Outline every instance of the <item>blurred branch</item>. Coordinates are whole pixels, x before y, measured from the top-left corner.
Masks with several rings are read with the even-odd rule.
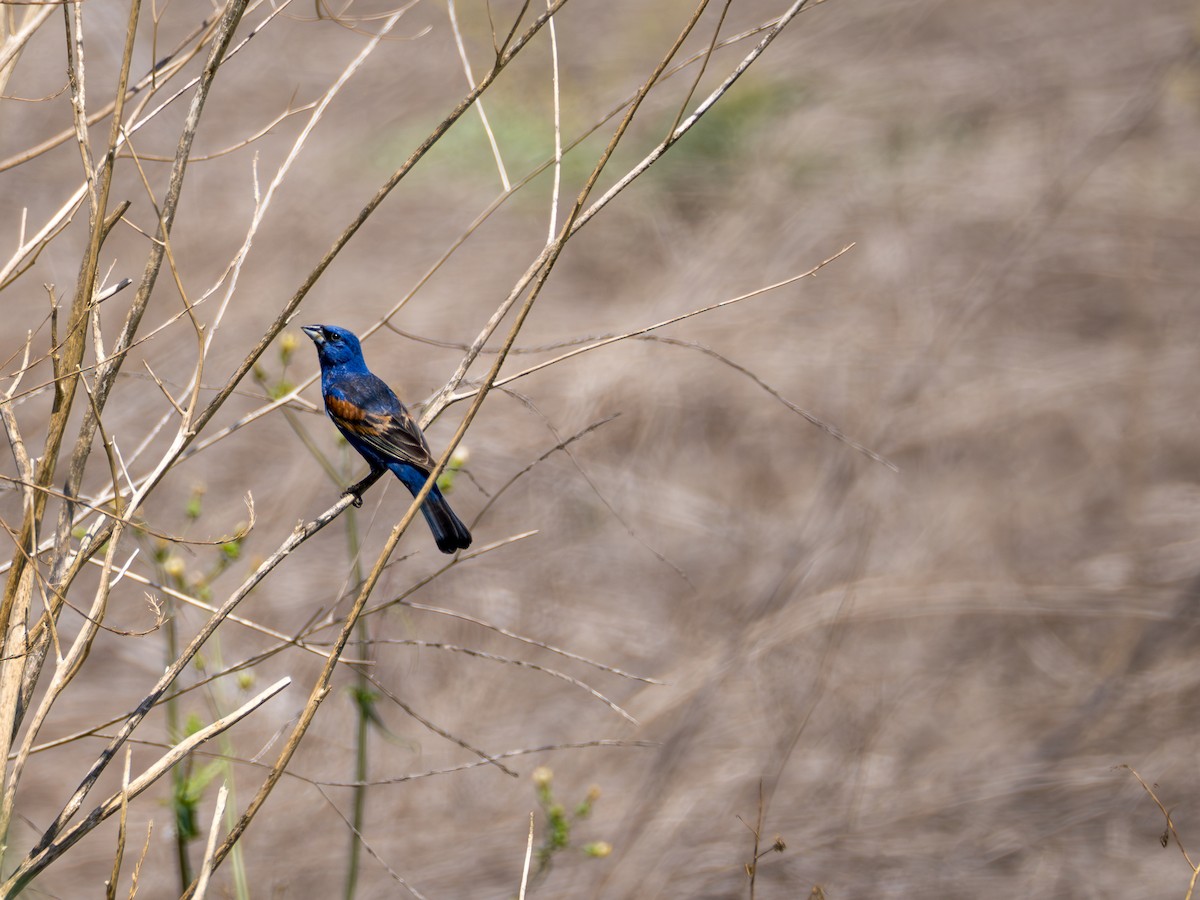
[[[495,386],[500,387],[571,358],[623,340],[640,337],[675,323],[756,297],[760,295],[814,275],[824,267],[852,249],[856,245],[850,244],[836,253],[802,273],[732,298],[689,311],[641,328],[603,337],[497,380]],[[847,437],[833,426],[793,405],[750,372],[710,351],[710,355],[717,357],[755,380],[762,387],[798,414],[858,451],[895,470],[896,466],[873,451]],[[448,402],[453,403],[474,396],[475,389],[451,396]],[[684,342],[674,341],[658,338],[665,343],[673,343],[690,346]],[[694,344],[694,349],[706,349]]]
[[[621,677],[649,684],[662,685],[668,683],[650,677],[638,675],[614,666],[599,662],[545,642],[519,634],[503,627],[463,612],[437,607],[406,600],[393,601],[413,609],[426,611],[466,621],[514,640],[534,646],[560,656],[577,661],[601,670],[615,674]]]
[[[403,701],[385,685],[369,673],[363,672],[367,678],[381,694],[432,733],[458,746],[479,758],[481,762],[492,765],[505,774],[516,778],[516,773],[499,761],[493,755],[480,750],[464,739],[451,733],[415,711],[411,705]]]
[[[117,97],[86,118],[88,127],[97,124],[113,113],[119,103],[152,86],[157,90],[159,81],[165,82],[175,75],[198,54],[212,35],[210,29],[213,17],[204,20],[183,39],[171,53],[156,62],[149,71],[134,85],[128,89],[124,98]],[[0,173],[29,161],[69,140],[75,132],[68,128],[46,141],[0,162]],[[185,45],[200,38],[195,47],[181,58],[177,58]],[[43,9],[51,10],[55,4],[47,3]]]
[[[633,338],[639,340],[651,341],[695,350],[717,360],[723,364],[744,375],[786,407],[839,441],[876,462],[881,464],[895,472],[899,472],[899,467],[894,463],[873,450],[848,437],[840,429],[793,403],[782,395],[752,371],[704,345],[698,343],[661,336],[643,336]]]
[[[57,4],[53,3],[31,4],[25,8],[23,21],[19,28],[5,35],[6,28],[4,23],[0,21],[0,35],[5,38],[0,46],[0,94],[4,90],[15,66],[18,57],[33,35],[55,10]]]
[[[511,184],[493,131],[487,117],[481,98],[475,101],[474,105],[479,115],[500,175],[502,186],[505,191],[511,190]],[[455,0],[447,0],[448,14],[458,53],[468,85],[473,86],[475,82],[455,11]],[[553,19],[550,23],[551,34],[553,32]]]
[[[503,485],[490,496],[482,508],[475,516],[471,523],[473,528],[477,525],[505,492],[530,471],[559,451],[566,451],[569,446],[582,438],[616,419],[621,413],[614,413],[590,424],[583,429],[563,439],[551,429],[558,442],[511,476]]]
[[[290,107],[283,112],[276,115],[265,125],[247,137],[242,139],[231,145],[203,154],[192,154],[191,163],[214,160],[234,153],[267,136],[278,126],[292,117],[311,110],[318,106],[315,102],[298,106],[294,108]],[[143,160],[158,162],[171,162],[174,157],[160,156],[141,152],[138,157]]]
[[[701,56],[699,68],[677,113],[669,132],[674,133],[678,128],[695,93],[719,42],[720,32],[733,0],[727,0],[722,8],[707,49]]]
[[[502,656],[467,647],[438,642],[410,639],[386,639],[373,641],[378,644],[387,644],[444,650],[463,654],[477,658],[537,671],[563,681],[586,692],[632,724],[639,724],[636,718],[608,697],[588,684],[563,672],[518,658]]]
[[[567,446],[565,441],[562,445],[565,454],[577,472],[592,492],[613,518],[618,522],[628,535],[653,555],[658,561],[666,566],[690,588],[695,589],[695,585],[682,568],[669,558],[634,528],[628,520],[612,503],[607,496]],[[560,437],[556,428],[529,397],[507,388],[506,392],[515,397],[533,413],[541,418],[545,425],[556,438]]]
[[[1029,208],[1006,227],[1005,233],[965,283],[955,287],[955,294],[963,300],[954,306],[946,322],[930,334],[923,350],[914,356],[919,364],[910,366],[894,392],[891,408],[904,415],[919,395],[933,383],[931,373],[944,371],[944,360],[976,318],[1012,287],[1014,275],[1025,277],[1021,262],[1045,237],[1049,229],[1102,164],[1141,130],[1156,110],[1180,62],[1196,57],[1198,41],[1194,32],[1184,32],[1172,52],[1162,54],[1148,76],[1143,79],[1100,128],[1087,135],[1072,152],[1056,152],[1052,161],[1053,171]]]
[[[507,751],[494,755],[490,758],[428,771],[372,781],[371,785],[399,784],[430,777],[455,773],[488,765],[495,761],[570,749],[613,748],[623,747],[646,748],[658,748],[660,744],[654,741],[630,740],[600,740],[554,744]],[[314,781],[303,779],[312,783],[332,787],[353,787],[356,783],[321,781]]]
[[[427,898],[422,894],[388,864],[371,845],[362,834],[361,828],[345,816],[336,803],[331,800],[320,785],[314,785],[333,812],[340,818],[350,831],[355,841],[355,845],[363,847],[388,873],[391,878],[417,900],[427,900]],[[365,788],[371,786],[367,784],[358,784],[356,788]],[[348,897],[352,892],[348,890]]]

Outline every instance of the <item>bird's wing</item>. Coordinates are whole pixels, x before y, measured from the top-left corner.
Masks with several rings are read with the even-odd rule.
[[[332,419],[347,436],[355,438],[389,461],[411,464],[426,471],[432,468],[435,461],[419,428],[409,412],[382,380],[371,374],[347,379],[329,387],[325,394],[325,405]]]

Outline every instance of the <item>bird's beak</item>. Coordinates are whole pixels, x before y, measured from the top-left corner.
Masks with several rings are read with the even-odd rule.
[[[325,342],[325,338],[322,325],[307,325],[300,328],[318,347]]]

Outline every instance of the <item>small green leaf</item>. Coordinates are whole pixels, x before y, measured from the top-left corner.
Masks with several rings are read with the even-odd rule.
[[[190,736],[195,734],[201,730],[204,726],[203,722],[196,713],[189,714],[185,724],[185,735]]]
[[[281,380],[271,387],[269,392],[272,400],[277,400],[285,396],[295,388],[295,385],[285,380]]]

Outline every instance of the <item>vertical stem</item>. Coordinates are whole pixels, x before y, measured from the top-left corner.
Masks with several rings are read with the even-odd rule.
[[[355,760],[354,779],[357,783],[353,790],[353,803],[351,819],[353,828],[349,835],[350,844],[345,887],[345,900],[354,900],[360,865],[362,844],[360,838],[364,822],[367,793],[366,781],[368,777],[368,743],[369,721],[368,712],[364,704],[364,698],[371,688],[366,674],[361,668],[355,667],[355,682],[357,719],[355,741]],[[352,507],[346,511],[346,532],[354,582],[359,585],[363,579],[360,550],[361,546],[358,530],[357,511]],[[363,650],[369,646],[369,627],[365,619],[359,619],[356,628]]]
[[[188,842],[180,821],[181,812],[179,799],[185,789],[189,775],[187,764],[172,769],[171,782],[172,811],[174,819],[174,837],[181,891],[191,883],[193,876],[188,855]],[[165,664],[169,666],[178,655],[178,638],[175,615],[169,615],[164,624],[165,652]],[[173,743],[182,739],[183,731],[180,725],[178,698],[173,696],[166,701],[166,712],[169,740]],[[164,584],[169,582],[170,576],[162,572],[161,577]],[[176,605],[174,600],[168,599],[172,606]]]

